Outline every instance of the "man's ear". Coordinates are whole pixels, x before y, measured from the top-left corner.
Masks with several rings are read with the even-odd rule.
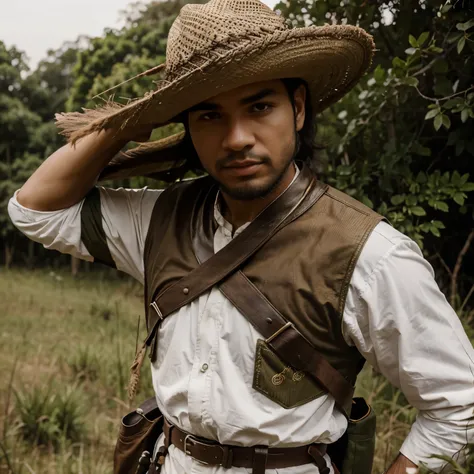
[[[305,121],[305,114],[306,92],[306,86],[302,83],[294,92],[294,102],[295,114],[296,130],[299,131],[302,129]]]

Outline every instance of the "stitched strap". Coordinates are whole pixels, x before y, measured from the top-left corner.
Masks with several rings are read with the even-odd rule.
[[[276,354],[285,362],[297,370],[305,371],[311,375],[323,389],[332,395],[339,410],[348,417],[350,413],[354,388],[351,383],[344,378],[341,373],[329,364],[314,347],[293,325],[288,323],[280,312],[273,305],[250,281],[243,273],[239,270],[220,283],[219,289],[247,319],[267,341]],[[207,206],[201,206],[200,215],[195,224],[193,243],[194,251],[199,262],[204,262],[212,259],[213,251],[213,237],[214,233],[213,222],[209,217],[211,210],[211,203],[207,202]],[[320,191],[315,186],[301,204],[287,219],[282,226],[296,219],[315,203]]]
[[[115,262],[114,262],[107,244],[105,232],[103,227],[101,207],[100,192],[98,188],[94,187],[85,197],[81,211],[81,239],[88,251],[93,257],[95,261],[116,268]]]

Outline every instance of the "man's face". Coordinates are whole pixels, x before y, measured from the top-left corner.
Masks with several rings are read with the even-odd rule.
[[[266,196],[281,182],[288,170],[295,151],[296,139],[296,132],[302,128],[304,121],[305,88],[301,85],[294,93],[294,109],[282,80],[270,81],[250,84],[216,96],[211,99],[192,108],[188,116],[190,135],[196,151],[204,168],[220,185],[223,191],[233,199],[248,200]]]

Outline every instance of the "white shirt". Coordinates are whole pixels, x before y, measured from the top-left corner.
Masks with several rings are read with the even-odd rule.
[[[343,333],[347,342],[355,346],[372,366],[403,392],[410,403],[420,411],[400,451],[415,463],[425,462],[437,471],[444,462],[429,458],[433,454],[455,455],[468,441],[474,441],[474,428],[467,423],[474,411],[474,351],[457,316],[436,284],[432,268],[413,241],[385,223],[379,223],[371,234],[357,262],[350,284],[343,316]],[[240,445],[296,446],[313,442],[329,443],[339,438],[346,429],[346,419],[334,406],[333,397],[325,395],[296,408],[285,409],[252,388],[256,343],[260,335],[216,287],[165,319],[159,330],[157,361],[152,366],[153,383],[159,407],[168,419],[186,431],[227,444]],[[152,210],[160,191],[145,188],[137,190],[100,188],[103,223],[109,248],[117,267],[144,283],[143,250]],[[45,212],[26,209],[17,202],[16,195],[9,201],[9,214],[14,224],[27,236],[45,246],[89,261],[93,260],[81,240],[80,217],[82,202],[64,210]],[[237,474],[251,472],[242,468],[227,469],[203,465],[172,446],[162,473]],[[218,225],[214,238],[214,252],[218,251],[232,240],[232,227],[215,208],[215,217]],[[318,474],[316,465],[266,471],[274,474]]]

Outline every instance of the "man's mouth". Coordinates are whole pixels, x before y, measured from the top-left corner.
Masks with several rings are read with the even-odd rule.
[[[246,160],[242,160],[234,161],[226,165],[225,168],[244,168],[250,166],[262,164],[262,162],[257,160],[245,159]]]
[[[232,174],[241,176],[244,175],[250,175],[256,172],[263,163],[257,160],[246,159],[244,160],[233,161],[222,168],[224,171]]]

